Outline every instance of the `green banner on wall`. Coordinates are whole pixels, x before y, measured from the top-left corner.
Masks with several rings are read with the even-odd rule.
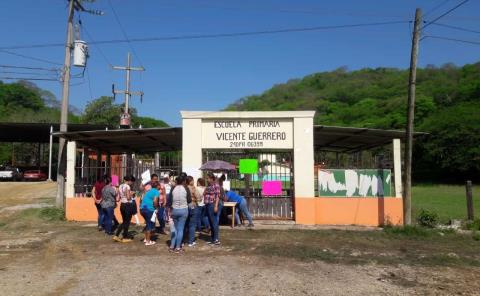
[[[242,174],[254,174],[258,173],[258,160],[256,159],[240,159],[239,164],[239,172]]]
[[[350,170],[344,169],[320,169],[318,172],[318,188],[319,196],[332,197],[388,197],[392,196],[391,171],[387,169],[354,169]]]

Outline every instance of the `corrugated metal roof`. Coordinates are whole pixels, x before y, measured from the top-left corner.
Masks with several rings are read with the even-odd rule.
[[[344,152],[352,152],[374,148],[392,143],[392,140],[397,138],[403,140],[405,139],[406,135],[405,131],[399,130],[388,130],[365,128],[363,128],[332,126],[316,125],[314,128],[314,142],[315,150],[320,150]],[[414,135],[415,137],[425,135],[425,133],[417,132]]]
[[[112,154],[133,153],[143,153],[169,151],[177,151],[182,149],[182,128],[137,128],[135,129],[124,129],[70,132],[64,133],[58,132],[53,135],[63,137],[70,141],[76,141],[81,145],[101,150]]]
[[[42,143],[48,143],[50,136],[50,129],[52,126],[54,131],[59,131],[60,127],[59,123],[0,123],[0,142],[19,142]],[[109,126],[103,125],[79,124],[69,124],[68,127],[69,131],[101,130],[106,128]]]
[[[174,151],[182,149],[182,128],[152,128],[87,131],[81,131],[62,133],[54,133],[54,135],[66,138],[68,140],[77,141],[79,144],[115,154],[130,152],[137,153],[143,153],[161,151]],[[344,152],[352,152],[369,149],[380,146],[392,143],[393,139],[398,138],[403,140],[406,132],[398,130],[387,130],[363,128],[329,126],[319,125],[314,127],[314,142],[315,150],[320,150]],[[425,133],[415,133],[416,137]]]

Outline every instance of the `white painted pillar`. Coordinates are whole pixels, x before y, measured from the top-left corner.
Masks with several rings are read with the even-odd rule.
[[[81,157],[81,177],[83,181],[84,175],[84,168],[85,152],[85,148],[82,148]]]
[[[402,198],[403,191],[402,186],[402,180],[401,159],[401,143],[400,139],[394,139],[393,142],[393,157],[394,177],[395,193],[395,197],[400,198]]]
[[[53,126],[50,126],[50,131],[49,148],[49,159],[48,176],[48,181],[52,181],[51,177],[52,173],[52,161],[53,137]]]
[[[315,198],[314,189],[314,156],[313,117],[300,117],[298,118],[294,118],[294,171],[295,193],[295,198],[299,197],[304,198]]]
[[[199,118],[184,118],[182,125],[182,170],[196,179],[201,177],[202,173],[199,169],[202,164],[202,120]]]
[[[67,178],[65,186],[65,195],[67,198],[75,196],[75,192],[74,188],[75,182],[75,175],[76,153],[76,142],[74,141],[69,141],[67,144],[67,161],[66,174]]]

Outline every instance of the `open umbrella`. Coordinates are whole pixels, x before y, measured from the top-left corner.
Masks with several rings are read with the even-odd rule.
[[[213,161],[208,161],[201,166],[200,170],[207,171],[229,171],[236,170],[236,169],[235,165],[233,165],[225,161],[217,160],[211,160]]]

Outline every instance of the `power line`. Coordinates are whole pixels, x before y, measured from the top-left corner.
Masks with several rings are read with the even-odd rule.
[[[95,45],[94,46],[103,58],[109,67],[112,67],[112,65],[107,57],[101,49],[96,43],[89,32],[86,27],[81,24],[83,30],[86,34],[89,40],[90,40],[89,44]]]
[[[88,87],[91,101],[93,101],[93,97],[91,85],[90,77],[88,68],[86,68],[87,79],[88,83]]]
[[[6,65],[0,65],[0,68],[9,68],[20,69],[37,70],[50,71],[54,72],[58,72],[60,70],[58,69],[52,68],[52,69],[37,67],[26,67],[22,66]]]
[[[107,40],[92,42],[94,44],[112,44],[130,42],[144,42],[165,41],[184,40],[207,39],[211,39],[233,37],[238,37],[263,35],[287,33],[302,32],[317,31],[339,29],[365,27],[370,27],[388,25],[409,23],[411,21],[389,21],[387,22],[382,22],[364,23],[354,24],[336,25],[324,26],[308,27],[294,28],[270,30],[227,33],[210,34],[188,35],[184,35],[165,37],[158,37],[136,38],[127,40],[123,39],[119,39]],[[64,46],[64,43],[51,43],[49,44],[21,45],[22,46],[8,46],[0,47],[0,50],[7,49],[37,48],[56,47]]]
[[[422,30],[429,26],[429,25],[433,24],[438,20],[442,18],[458,8],[468,2],[470,0],[465,0],[458,4],[454,7],[442,14],[433,20],[429,22],[428,22],[420,29]]]
[[[55,62],[44,59],[39,58],[25,55],[9,51],[1,49],[0,52],[7,54],[8,54],[32,60],[46,63],[51,64],[58,65],[62,65],[59,63]]]
[[[7,74],[15,74],[30,75],[34,75],[36,76],[41,75],[39,76],[44,75],[44,76],[46,75],[50,75],[52,74],[45,73],[29,72],[24,72],[10,71],[6,71],[0,70],[0,73]]]
[[[447,24],[435,23],[434,25],[448,28],[456,30],[480,34],[480,31],[472,30],[473,29],[464,28],[456,26],[448,25]]]
[[[59,81],[58,79],[44,78],[37,78],[19,77],[0,77],[0,79],[13,80],[33,80],[50,81]]]
[[[127,42],[129,47],[140,64],[140,66],[144,67],[143,66],[143,64],[141,60],[136,52],[135,48],[132,45],[125,30],[120,21],[120,19],[117,14],[111,2],[111,0],[108,0],[109,5],[113,13],[115,19],[123,35]]]
[[[444,5],[451,0],[446,0],[442,2],[438,5],[434,7],[425,13],[423,17],[425,17],[435,11],[439,8]]]
[[[455,38],[446,37],[440,36],[428,35],[423,38],[429,38],[445,40],[458,42],[470,44],[476,45],[480,45],[480,41],[475,41],[459,39]]]

